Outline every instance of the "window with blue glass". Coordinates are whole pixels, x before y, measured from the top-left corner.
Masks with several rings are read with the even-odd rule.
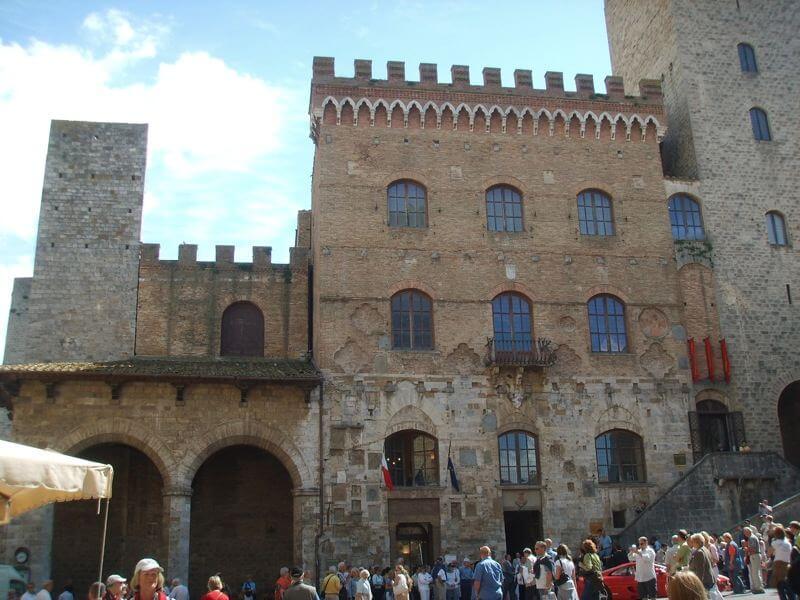
[[[754,50],[751,45],[744,43],[737,44],[741,70],[743,72],[758,72]]]
[[[523,230],[522,213],[522,202],[520,193],[514,188],[507,186],[496,186],[486,191],[487,223],[488,231],[509,232],[519,232]]]
[[[610,236],[614,235],[614,228],[612,214],[612,205],[610,197],[604,193],[598,190],[588,190],[581,192],[578,196],[578,211],[580,232],[582,235],[605,236]]]
[[[678,240],[705,240],[705,235],[700,206],[698,202],[686,195],[674,195],[669,200],[668,207],[673,239]]]
[[[782,215],[775,211],[771,211],[766,214],[766,220],[769,243],[778,246],[787,246],[787,239],[785,221]]]
[[[412,181],[398,181],[391,184],[387,189],[389,217],[389,227],[399,227],[422,228],[427,227],[427,216],[426,193],[425,188]]]
[[[391,300],[392,322],[392,332],[393,348],[397,349],[420,350],[429,350],[433,348],[432,305],[431,299],[425,294],[417,290],[404,290],[394,295]]]
[[[598,472],[598,478],[600,482],[611,483],[645,482],[645,465],[642,438],[631,431],[618,429],[608,431],[596,437],[596,453]]]
[[[753,133],[754,138],[759,141],[771,141],[771,135],[766,112],[759,108],[755,107],[750,110],[750,116]]]
[[[538,483],[539,479],[536,439],[533,435],[525,431],[512,431],[500,435],[498,439],[501,484],[531,484]]]
[[[530,352],[532,348],[531,304],[523,295],[510,292],[501,294],[494,298],[492,302],[493,323],[495,350],[502,352],[511,352],[515,351]]]
[[[591,348],[593,352],[606,353],[622,353],[627,352],[628,348],[626,329],[624,304],[614,296],[606,295],[601,295],[591,298],[588,304],[589,327],[591,340]]]

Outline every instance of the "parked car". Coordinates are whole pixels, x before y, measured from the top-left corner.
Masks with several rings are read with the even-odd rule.
[[[639,600],[635,578],[635,563],[629,562],[618,566],[604,570],[603,575],[604,583],[608,591],[608,600]],[[667,568],[663,565],[655,564],[657,592],[658,597],[667,597]],[[718,587],[721,592],[732,591],[730,580],[722,575],[718,575]],[[583,578],[579,577],[577,582],[578,594],[582,594],[584,583]]]

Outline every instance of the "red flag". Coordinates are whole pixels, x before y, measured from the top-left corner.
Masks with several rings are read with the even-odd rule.
[[[385,456],[386,455],[382,455],[381,469],[384,481],[386,486],[388,490],[393,491],[394,487],[391,476]]]

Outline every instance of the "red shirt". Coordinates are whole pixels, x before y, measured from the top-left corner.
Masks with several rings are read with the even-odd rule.
[[[159,589],[154,595],[152,600],[167,600],[167,596],[163,591]],[[134,594],[133,600],[143,600],[140,596],[138,589]],[[150,599],[145,599],[148,600]]]
[[[291,578],[287,576],[282,576],[276,581],[275,586],[275,591],[274,596],[275,600],[282,600],[283,594],[284,591],[289,588],[292,582]]]
[[[229,600],[228,596],[220,590],[214,590],[205,594],[200,600]]]

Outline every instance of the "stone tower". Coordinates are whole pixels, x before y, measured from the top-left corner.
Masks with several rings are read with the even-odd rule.
[[[133,355],[135,319],[147,133],[147,125],[52,121],[43,187],[33,277],[15,280],[5,356],[5,363],[80,360],[108,360]]]
[[[795,442],[791,427],[800,417],[800,397],[797,392],[800,367],[796,351],[800,338],[797,301],[800,266],[796,244],[800,229],[800,212],[797,205],[800,114],[796,109],[800,45],[796,33],[800,25],[800,4],[792,0],[606,0],[605,9],[614,74],[623,76],[626,85],[644,78],[661,79],[670,129],[661,146],[668,193],[690,193],[700,205],[710,256],[706,281],[713,282],[710,304],[718,314],[720,336],[726,340],[730,358],[730,382],[695,379],[695,401],[705,392],[734,411],[742,410],[745,440],[753,449],[782,451],[788,460],[800,466],[800,442]],[[767,213],[773,212],[786,220],[786,243],[776,243],[768,234]],[[763,109],[769,123],[769,140],[756,140],[750,110]],[[739,56],[752,47],[755,62],[747,66]]]

